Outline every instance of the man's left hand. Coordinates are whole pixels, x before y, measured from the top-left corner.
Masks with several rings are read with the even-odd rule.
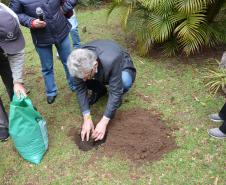
[[[97,124],[94,131],[92,135],[92,138],[96,140],[94,141],[102,140],[104,138],[106,130],[108,124],[110,119],[104,116],[103,116],[99,123]]]

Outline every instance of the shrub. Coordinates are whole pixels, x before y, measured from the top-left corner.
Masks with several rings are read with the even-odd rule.
[[[114,0],[109,11],[109,16],[115,8],[120,8],[121,12],[121,23],[126,32],[134,33],[138,48],[141,54],[148,54],[154,46],[161,46],[163,49],[163,53],[167,55],[173,55],[178,52],[182,52],[189,55],[198,51],[203,47],[212,47],[226,40],[225,21],[225,9],[225,0],[150,0]]]
[[[1,0],[0,2],[5,3],[3,4],[9,5],[10,1],[11,0]]]

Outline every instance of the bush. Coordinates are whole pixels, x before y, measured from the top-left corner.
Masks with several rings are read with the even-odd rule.
[[[7,5],[8,6],[10,2],[10,0],[1,0],[0,2],[1,2]]]
[[[182,52],[188,55],[199,51],[203,47],[212,47],[226,40],[226,32],[224,28],[226,27],[225,4],[225,0],[152,0],[114,0],[109,11],[109,15],[114,9],[119,8],[121,9],[121,20],[123,28],[130,33],[134,34],[136,39],[138,48],[141,54],[148,54],[154,46],[161,46],[163,49],[163,53],[167,55],[173,55],[178,52]]]

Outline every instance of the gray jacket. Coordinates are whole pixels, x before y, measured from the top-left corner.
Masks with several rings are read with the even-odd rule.
[[[136,73],[136,70],[130,57],[128,53],[121,47],[116,43],[112,41],[108,40],[98,40],[91,42],[84,45],[82,47],[90,50],[94,52],[97,56],[99,64],[98,67],[98,71],[94,78],[105,85],[109,85],[109,96],[106,108],[104,114],[107,118],[112,118],[116,110],[121,104],[123,92],[123,87],[121,75],[123,70],[128,71],[132,76],[134,81]],[[80,105],[80,108],[83,113],[89,111],[89,108],[86,83],[82,79],[76,78],[75,79],[77,94],[77,98]]]
[[[10,64],[10,67],[11,69],[14,82],[18,82],[22,83],[23,81],[22,77],[23,73],[24,56],[24,50],[21,51],[17,53],[12,55],[12,54],[3,53],[5,52],[0,48],[0,57],[7,57]]]

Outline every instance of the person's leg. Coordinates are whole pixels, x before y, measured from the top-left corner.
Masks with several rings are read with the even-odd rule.
[[[73,48],[80,48],[81,46],[80,39],[78,31],[78,24],[77,19],[75,15],[74,15],[69,19],[68,19],[70,23],[72,26],[71,30],[70,31],[70,35],[72,39]]]
[[[215,128],[209,129],[208,134],[213,137],[216,138],[221,139],[226,138],[226,102],[221,109],[218,115],[219,115],[219,119],[215,119],[214,122],[215,120],[219,120],[223,121],[223,123],[219,128]],[[213,120],[212,118],[211,120]]]
[[[0,61],[0,74],[3,82],[5,86],[11,102],[11,100],[12,100],[14,92],[13,87],[14,87],[13,83],[13,79],[11,69],[8,61]]]
[[[58,95],[57,94],[57,87],[55,83],[53,68],[53,58],[52,45],[44,47],[36,47],[36,50],[40,58],[42,70],[42,74],[45,82],[46,93],[47,97],[54,96]]]
[[[219,115],[222,120],[226,120],[226,102],[221,109],[219,113]]]
[[[226,121],[222,122],[224,123],[219,127],[219,130],[225,134],[226,134]]]
[[[128,71],[122,71],[122,75],[123,89],[124,94],[125,93],[131,88],[133,84],[133,80],[132,77]]]
[[[67,80],[68,83],[71,90],[74,91],[75,91],[76,88],[75,85],[73,77],[70,76],[67,65],[67,59],[70,54],[71,50],[70,43],[68,35],[61,43],[57,44],[56,45],[57,50],[59,54],[60,58],[64,68]]]
[[[9,138],[8,127],[8,117],[2,102],[1,97],[0,99],[0,140],[2,141],[7,140],[8,136]]]

